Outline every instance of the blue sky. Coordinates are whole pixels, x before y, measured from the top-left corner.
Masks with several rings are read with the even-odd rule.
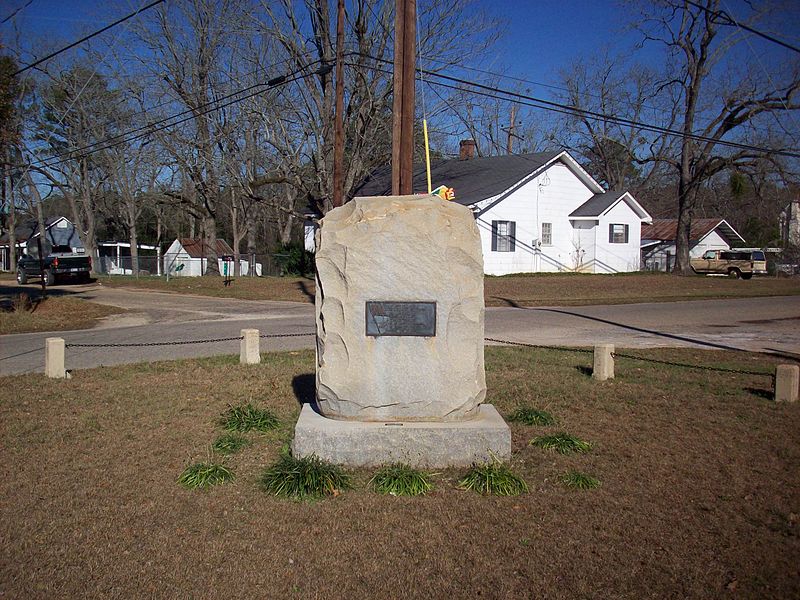
[[[558,73],[575,61],[588,58],[607,47],[613,52],[630,53],[641,35],[626,26],[636,11],[636,4],[609,0],[478,0],[477,5],[507,21],[509,32],[498,48],[496,64],[480,66],[494,70],[503,66],[511,74],[544,83],[554,84],[558,82]],[[28,0],[4,0],[0,5],[0,18],[4,18],[16,8],[23,7],[17,17],[17,24],[24,37],[34,40],[46,39],[52,44],[69,41],[132,11],[143,3],[139,0],[109,0],[105,3],[94,0],[32,0],[27,7]],[[789,41],[800,43],[800,1],[789,0],[775,25],[777,33]],[[768,42],[755,40],[753,51],[781,61],[786,53]],[[659,52],[655,44],[636,51],[637,58],[645,62],[658,61]],[[740,0],[723,0],[722,5],[738,17],[746,16],[747,6]],[[0,26],[1,39],[10,42],[14,32],[8,23]],[[426,0],[417,0],[421,6]]]
[[[577,61],[586,60],[607,49],[610,54],[633,56],[638,61],[655,66],[663,59],[662,48],[653,42],[638,50],[635,45],[641,41],[641,34],[630,27],[639,5],[619,0],[476,0],[476,6],[506,21],[508,28],[506,36],[499,43],[494,59],[479,65],[466,65],[505,73],[544,85],[522,85],[534,96],[553,100],[559,91],[552,87],[560,84],[559,73]],[[22,6],[15,23],[24,43],[38,48],[40,57],[44,46],[51,50],[62,46],[146,4],[149,0],[30,0],[1,0],[0,5],[0,20]],[[736,60],[750,62],[780,81],[777,73],[793,54],[768,41],[752,38],[749,43],[737,48]],[[789,42],[800,45],[800,0],[784,0],[786,9],[778,11],[772,23],[759,25]],[[739,18],[747,16],[749,9],[745,0],[721,0],[721,6]],[[14,29],[8,23],[0,26],[0,40],[13,44]],[[126,26],[122,25],[105,35],[112,36]],[[512,83],[505,81],[503,87],[519,88]],[[419,6],[423,6],[426,0],[417,0]],[[455,74],[469,77],[467,71]]]

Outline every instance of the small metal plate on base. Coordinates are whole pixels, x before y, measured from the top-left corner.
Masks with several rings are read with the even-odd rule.
[[[366,335],[371,337],[390,336],[401,336],[434,337],[436,333],[436,302],[367,301],[365,306],[366,318]]]

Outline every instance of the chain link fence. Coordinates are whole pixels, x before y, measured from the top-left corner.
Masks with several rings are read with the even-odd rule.
[[[179,277],[196,276],[208,273],[208,257],[202,256],[193,257],[166,253],[162,256],[141,255],[137,257],[127,256],[102,256],[95,260],[93,266],[94,272],[101,275],[110,276],[120,275],[140,277],[157,276]],[[258,253],[246,254],[239,254],[239,261],[233,256],[222,256],[217,258],[219,274],[230,277],[251,277],[301,275],[291,256],[283,253]]]

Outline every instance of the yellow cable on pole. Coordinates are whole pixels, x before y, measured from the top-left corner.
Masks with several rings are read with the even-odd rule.
[[[428,135],[427,120],[423,119],[424,142],[425,144],[426,171],[427,175],[427,184],[428,194],[432,193],[431,173],[430,162],[429,142]]]

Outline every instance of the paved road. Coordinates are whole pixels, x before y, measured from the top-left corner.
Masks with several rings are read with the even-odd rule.
[[[521,308],[488,308],[486,318],[486,337],[537,344],[574,346],[608,342],[621,347],[688,346],[732,348],[800,355],[800,297],[768,298],[604,306]],[[237,337],[242,328],[257,328],[263,334],[314,333],[312,305],[286,302],[251,301],[189,296],[90,285],[69,287],[69,292],[86,299],[129,309],[127,314],[109,318],[97,329],[49,334],[42,333],[0,336],[0,375],[42,371],[44,338],[54,335],[62,336],[68,343],[144,343]],[[67,369],[76,369],[136,362],[238,353],[238,341],[186,345],[125,348],[70,348],[67,352]],[[313,336],[262,339],[262,351],[313,348]]]

